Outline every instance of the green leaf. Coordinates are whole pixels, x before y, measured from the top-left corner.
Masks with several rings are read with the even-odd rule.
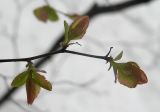
[[[67,45],[69,43],[68,36],[69,26],[67,22],[65,20],[64,23],[65,33],[65,37],[63,43],[65,45]]]
[[[114,59],[114,61],[117,61],[121,59],[123,54],[123,51],[121,51]]]
[[[52,90],[52,85],[49,81],[48,82],[44,76],[37,73],[34,73],[32,76],[34,82],[40,86],[41,87],[50,91]]]
[[[74,20],[70,26],[68,25],[66,21],[64,21],[65,34],[63,42],[61,44],[62,47],[66,47],[71,40],[74,40],[81,39],[84,35],[87,29],[89,22],[89,17],[87,16],[77,16],[75,20]]]
[[[25,71],[21,73],[15,77],[11,84],[12,87],[19,87],[23,85],[23,83],[24,85],[28,77],[28,73],[29,72]]]
[[[34,15],[38,18],[37,19],[43,22],[47,22],[48,14],[45,8],[46,7],[38,7],[40,8],[36,8],[34,11]]]
[[[118,63],[118,68],[117,68],[118,70],[118,74],[117,72],[118,76],[118,80],[120,83],[121,84],[126,86],[130,88],[134,88],[139,84],[144,84],[148,82],[147,76],[146,75],[135,62],[129,62],[125,63]]]
[[[144,71],[140,69],[140,68],[137,63],[133,62],[127,62],[128,67],[130,70],[131,72],[132,70],[132,75],[133,73],[136,77],[138,81],[137,84],[144,84],[148,82],[147,76],[146,75]]]
[[[118,72],[118,80],[120,83],[121,84],[126,86],[130,88],[135,88],[137,84],[137,80],[138,81],[135,75],[130,74],[126,71],[122,70],[124,69],[119,69]]]
[[[26,87],[27,97],[27,102],[28,104],[32,104],[33,103],[35,99],[38,95],[40,91],[40,86],[33,82],[32,78],[31,77],[30,75],[26,83]]]
[[[57,21],[59,18],[54,8],[50,7],[51,6],[47,6],[48,11],[49,15],[48,16],[48,20],[53,21]]]
[[[53,21],[57,21],[59,18],[55,10],[53,10],[55,9],[47,5],[45,6],[44,6],[37,8],[34,10],[34,14],[37,18],[39,20],[43,22],[47,22],[47,20]]]

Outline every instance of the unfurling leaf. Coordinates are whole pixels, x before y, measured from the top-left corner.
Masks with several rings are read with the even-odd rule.
[[[55,9],[47,5],[45,6],[43,6],[38,8],[34,10],[34,14],[37,18],[39,20],[43,22],[47,22],[47,20],[53,21],[57,21],[59,18],[55,10],[53,10]]]
[[[75,20],[74,20],[70,26],[68,25],[66,21],[64,21],[65,35],[64,39],[61,45],[64,47],[68,46],[68,43],[72,40],[74,40],[81,39],[84,35],[85,34],[88,27],[89,21],[89,17],[87,16],[77,16]]]
[[[148,82],[147,76],[146,75],[135,62],[128,62],[126,63],[117,63],[118,67],[117,68],[117,76],[118,80],[120,83],[121,84],[126,86],[130,88],[134,88],[139,84],[144,84]]]
[[[127,71],[120,69],[118,71],[118,76],[117,76],[119,83],[126,86],[130,88],[135,88],[137,84],[137,80],[138,80],[135,75],[128,73],[127,72]]]
[[[147,76],[146,75],[143,70],[141,70],[139,66],[137,66],[139,65],[134,62],[129,62],[127,63],[130,69],[132,69],[133,73],[137,76],[138,80],[137,84],[138,83],[139,84],[143,84],[148,82]]]
[[[121,51],[114,59],[114,61],[117,61],[121,59],[123,54],[123,51]]]
[[[64,44],[61,46],[65,46],[68,45],[69,42],[68,37],[69,26],[67,22],[65,20],[64,22],[65,34],[64,39],[62,44]]]
[[[33,81],[41,87],[50,91],[52,90],[52,86],[50,82],[46,80],[47,79],[43,76],[37,73],[36,73],[32,75]]]
[[[27,98],[27,102],[28,104],[32,104],[35,99],[38,95],[40,91],[40,86],[35,83],[34,82],[31,77],[30,75],[26,83],[26,88]]]
[[[12,87],[19,87],[25,84],[28,77],[28,75],[27,71],[25,71],[21,73],[15,77],[11,84]]]
[[[26,65],[27,69],[27,70],[23,72],[16,76],[14,80],[13,80],[11,85],[13,86],[11,87],[18,87],[24,84],[25,82],[26,84],[26,88],[27,98],[27,102],[28,104],[32,104],[37,96],[38,96],[41,87],[50,91],[52,90],[52,86],[50,82],[46,80],[44,76],[41,75],[37,72],[41,71],[39,72],[43,72],[45,71],[38,70],[35,68],[31,62],[30,62]]]
[[[70,26],[69,29],[69,31],[68,34],[69,32],[68,36],[69,40],[72,40],[81,39],[84,35],[85,34],[89,24],[89,17],[87,16],[80,16],[76,18]]]

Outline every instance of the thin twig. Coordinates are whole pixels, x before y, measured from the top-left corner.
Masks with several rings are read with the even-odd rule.
[[[9,62],[21,62],[26,61],[24,62],[29,62],[33,60],[45,57],[49,57],[48,56],[60,53],[62,53],[62,50],[58,50],[58,51],[53,52],[39,55],[31,57],[24,58],[20,58],[6,59],[2,59],[1,58],[0,63]]]
[[[79,55],[88,57],[100,59],[104,59],[105,61],[105,56],[100,56],[94,55],[83,53],[72,51],[68,50],[64,50],[64,53],[67,53]]]
[[[39,55],[25,58],[20,58],[6,59],[0,59],[0,63],[11,62],[31,62],[32,60],[36,60],[37,59],[46,57],[57,54],[62,53],[67,53],[79,55],[88,57],[100,59],[107,60],[109,59],[105,56],[91,55],[93,54],[82,53],[74,51],[67,50],[61,49],[53,52],[52,52]],[[110,50],[107,54],[107,55],[110,54]]]
[[[108,57],[111,52],[111,51],[113,48],[114,47],[110,47],[110,49],[106,56],[106,59]]]

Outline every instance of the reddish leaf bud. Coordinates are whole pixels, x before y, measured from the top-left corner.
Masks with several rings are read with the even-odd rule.
[[[80,16],[76,18],[69,28],[68,35],[69,40],[72,40],[81,39],[84,35],[85,34],[89,24],[89,17],[87,16]]]
[[[32,76],[29,76],[27,81],[26,84],[26,88],[27,98],[27,102],[28,104],[32,104],[33,103],[35,99],[38,95],[40,91],[40,86],[33,82],[32,78],[30,77]]]

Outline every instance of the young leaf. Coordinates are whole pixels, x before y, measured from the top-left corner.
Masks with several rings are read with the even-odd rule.
[[[64,37],[63,45],[67,45],[69,43],[68,36],[69,26],[67,22],[65,20],[64,22],[65,34],[65,39]]]
[[[114,59],[114,61],[117,61],[121,59],[123,54],[123,51],[121,51]]]
[[[40,7],[34,10],[34,14],[37,18],[39,20],[43,22],[46,22],[48,17],[48,13],[46,12],[45,7]]]
[[[41,87],[50,91],[52,90],[52,86],[50,82],[46,80],[46,78],[44,76],[37,73],[34,73],[32,76],[34,82],[40,86]]]
[[[143,84],[148,82],[148,80],[146,74],[145,75],[144,71],[141,70],[137,63],[133,62],[127,62],[129,69],[133,70],[132,71],[136,76],[138,80],[137,84],[138,83],[139,84]]]
[[[49,14],[48,15],[48,20],[53,21],[57,21],[59,18],[54,8],[53,8],[49,6],[45,7],[47,8]]]
[[[138,81],[135,75],[130,74],[126,73],[128,72],[121,69],[119,69],[118,72],[118,77],[117,77],[120,84],[124,85],[130,88],[135,88],[137,84],[137,80]]]
[[[27,98],[27,102],[28,104],[32,104],[33,103],[35,99],[38,95],[40,91],[40,86],[33,82],[32,78],[30,77],[29,77],[26,84],[26,88]]]
[[[140,68],[138,64],[134,62],[130,61],[131,62],[126,62],[132,66],[135,66],[136,68]]]
[[[68,35],[68,39],[70,40],[74,40],[81,39],[84,35],[85,34],[89,24],[89,17],[87,16],[80,16],[76,18],[70,26],[69,28]]]
[[[146,75],[135,62],[128,62],[126,63],[118,63],[118,67],[117,69],[118,71],[117,76],[118,80],[121,84],[126,86],[130,88],[134,88],[139,84],[144,84],[148,82],[147,76]]]
[[[34,10],[34,14],[37,18],[39,20],[43,22],[47,22],[47,20],[53,21],[57,21],[59,18],[55,10],[51,7],[47,5],[45,6],[44,6],[37,8]]]
[[[12,87],[19,87],[23,85],[23,83],[24,85],[28,77],[28,73],[29,72],[25,71],[21,73],[15,77],[11,84]]]

